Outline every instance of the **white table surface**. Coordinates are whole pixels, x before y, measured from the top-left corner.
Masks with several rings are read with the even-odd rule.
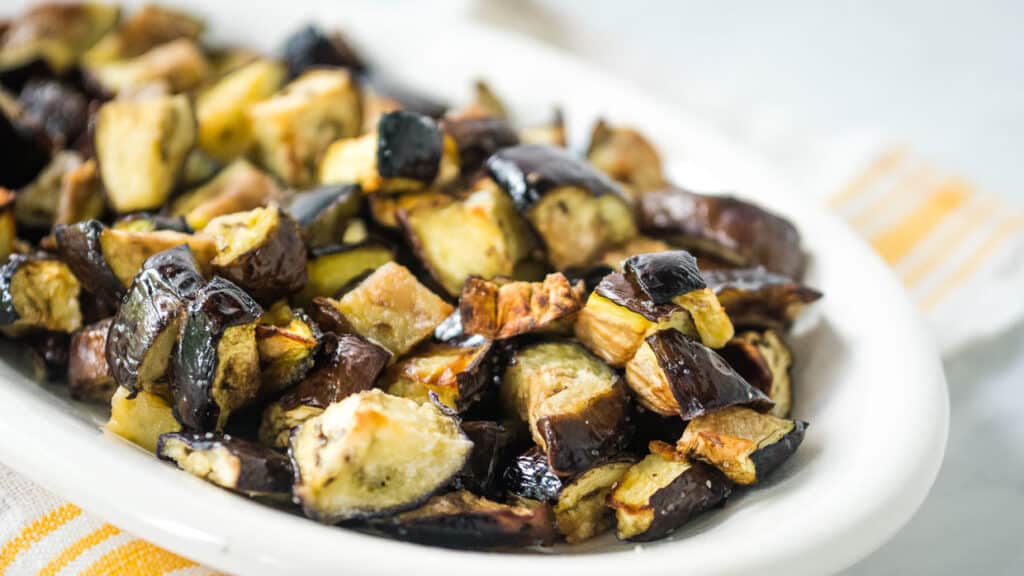
[[[855,128],[881,128],[911,143],[917,151],[941,165],[966,175],[982,187],[1024,203],[1020,161],[1024,143],[1024,37],[1019,30],[1024,17],[1024,3],[1003,2],[849,1],[819,2],[617,2],[613,0],[539,0],[512,2],[493,0],[452,1],[452,7],[484,22],[528,34],[588,58],[701,114],[751,147],[793,169],[801,147]],[[937,482],[921,511],[889,544],[844,573],[849,575],[960,574],[1010,575],[1024,570],[1024,388],[1024,326],[994,341],[981,343],[945,362],[953,410],[948,452]]]

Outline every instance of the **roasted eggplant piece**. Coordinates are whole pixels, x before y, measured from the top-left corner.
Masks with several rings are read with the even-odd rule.
[[[778,333],[769,330],[764,332],[745,332],[732,339],[719,353],[745,380],[766,394],[775,403],[770,413],[781,418],[787,417],[790,411],[792,394],[789,371],[792,361],[792,354],[788,346]]]
[[[72,67],[78,57],[95,43],[116,24],[120,12],[116,6],[97,2],[78,2],[74,3],[45,3],[33,7],[23,14],[8,22],[0,42],[0,70],[7,70],[27,64],[38,59],[43,59],[53,72],[62,73]]]
[[[82,59],[87,63],[92,63],[131,58],[142,54],[157,46],[182,38],[197,39],[204,28],[202,21],[186,13],[161,6],[151,4],[142,7],[122,19],[115,29],[104,36],[84,54]]]
[[[594,126],[586,155],[589,162],[614,180],[620,183],[637,196],[647,191],[661,189],[667,185],[660,157],[656,149],[643,135],[630,127],[612,127],[603,120],[599,120]]]
[[[787,329],[805,306],[821,298],[822,293],[786,277],[769,272],[762,267],[746,269],[714,270],[703,273],[708,285],[718,295],[718,299],[727,310],[731,319],[736,326],[748,328],[761,328],[781,330]]]
[[[20,188],[32,182],[50,161],[50,152],[48,144],[30,129],[0,109],[0,153],[5,160],[0,168],[0,186],[12,189]]]
[[[714,292],[709,289],[697,266],[696,259],[686,251],[666,251],[632,256],[624,261],[623,266],[627,278],[638,287],[656,304],[674,303],[687,310],[703,343],[712,348],[721,348],[734,334],[733,325]]]
[[[804,439],[807,422],[788,420],[741,407],[729,407],[699,416],[691,420],[675,447],[679,452],[707,462],[722,471],[733,483],[744,485],[755,484],[767,476],[795,452]]]
[[[762,266],[769,271],[796,279],[801,279],[806,265],[806,254],[802,251],[799,232],[789,221],[756,205],[733,197],[696,194],[679,188],[666,188],[646,193],[638,200],[639,225],[642,231],[656,237],[664,238],[671,244],[726,261],[737,267],[753,267]]]
[[[431,335],[436,327],[453,311],[453,307],[423,286],[409,270],[398,264],[387,262],[339,300],[328,298],[314,298],[315,318],[324,330],[331,330],[341,333],[354,332],[381,344],[396,357],[403,355],[419,342]]]
[[[261,369],[261,382],[259,396],[268,397],[293,386],[303,379],[313,367],[319,344],[320,331],[306,314],[300,310],[289,310],[285,321],[278,324],[257,324],[255,331]]]
[[[29,339],[30,347],[35,379],[40,382],[46,383],[63,380],[67,373],[68,369],[70,341],[70,335],[65,332],[44,332]]]
[[[186,244],[157,254],[147,259],[140,272],[134,279],[112,321],[106,343],[106,358],[110,372],[116,382],[133,394],[145,390],[169,397],[167,374],[174,346],[189,302],[198,292],[204,281],[194,257]]]
[[[390,394],[415,400],[419,402],[430,402],[432,393],[443,404],[451,409],[463,412],[489,388],[494,378],[496,354],[492,354],[492,343],[482,338],[470,338],[458,343],[444,343],[430,342],[390,367],[385,375],[381,387]]]
[[[426,203],[408,210],[399,210],[398,217],[406,237],[419,259],[437,282],[443,286],[450,295],[458,295],[469,276],[477,276],[487,279],[499,276],[511,276],[515,273],[517,264],[528,257],[534,246],[532,234],[507,195],[492,186],[483,186],[464,199],[448,203]]]
[[[578,475],[563,486],[554,508],[556,526],[567,542],[572,544],[588,540],[605,532],[615,525],[614,513],[607,505],[608,498],[614,486],[635,463],[635,459],[622,459],[617,460],[598,465]]]
[[[455,486],[489,498],[500,498],[504,487],[503,474],[515,458],[518,451],[529,437],[526,426],[518,422],[499,422],[487,420],[475,420],[461,422],[462,430],[474,445],[465,467],[456,480]],[[541,457],[546,464],[546,458],[541,452]]]
[[[265,59],[259,59],[228,73],[198,96],[196,102],[196,116],[198,124],[198,146],[211,157],[222,162],[227,162],[247,152],[252,143],[252,129],[247,107],[271,96],[284,82],[286,71],[280,63]]]
[[[145,232],[170,231],[185,234],[191,234],[195,231],[189,226],[183,217],[141,212],[137,212],[119,218],[111,224],[112,229],[133,232]]]
[[[201,433],[174,432],[160,435],[155,454],[160,458],[173,462],[181,469],[224,488],[251,496],[283,496],[290,495],[293,473],[290,461],[287,456],[260,444],[228,435]]]
[[[307,278],[305,257],[306,251],[298,226],[276,203],[267,207],[218,217],[210,221],[204,229],[204,234],[213,238],[217,246],[217,256],[210,262],[215,273],[239,285],[260,302],[268,304],[299,291],[305,286]]]
[[[308,516],[326,523],[336,523],[343,520],[384,516],[416,507],[448,483],[464,466],[473,446],[454,420],[434,406],[388,395],[378,390],[371,390],[352,395],[338,403],[330,405],[323,413],[302,423],[291,436],[289,451],[297,475],[293,492]]]
[[[608,504],[615,509],[618,539],[634,541],[653,541],[668,535],[702,512],[722,504],[731,492],[731,485],[726,477],[714,468],[699,462],[691,462],[673,452],[671,446],[653,442],[651,454],[627,470],[610,495]]]
[[[212,218],[262,207],[281,198],[282,192],[272,178],[242,158],[233,162],[208,182],[177,197],[170,207],[170,215],[184,217],[188,225],[194,230],[203,230]]]
[[[326,246],[312,250],[310,259],[306,262],[307,274],[307,282],[302,291],[293,298],[298,305],[307,305],[317,296],[332,297],[338,296],[341,291],[359,278],[393,260],[395,256],[394,252],[388,245],[372,240],[368,240],[355,244]]]
[[[129,59],[86,64],[85,70],[89,80],[100,88],[105,94],[133,95],[151,90],[157,85],[161,91],[173,93],[185,92],[197,87],[207,79],[211,72],[209,62],[198,44],[191,39],[181,38],[153,48],[139,56]]]
[[[641,404],[646,408],[664,416],[678,414],[684,421],[728,406],[739,405],[751,406],[763,411],[771,409],[773,405],[770,398],[745,380],[720,356],[713,350],[688,338],[676,329],[660,330],[646,338],[634,357],[626,364],[626,380]]]
[[[95,138],[96,152],[109,203],[117,213],[159,209],[168,198],[195,139],[195,123],[189,101],[185,95],[157,97],[141,100],[120,100],[108,102],[101,107],[98,113]]]
[[[53,223],[57,225],[75,223],[95,219],[102,217],[106,209],[106,202],[98,166],[94,159],[90,159],[65,173],[62,178]]]
[[[423,208],[429,208],[442,207],[452,203],[454,199],[451,195],[433,188],[431,189],[393,194],[373,194],[367,197],[367,202],[372,222],[381,228],[388,230],[399,230],[401,226],[399,214],[403,212],[408,213]]]
[[[502,478],[503,485],[510,494],[527,499],[553,503],[557,501],[558,497],[567,481],[555,473],[549,465],[547,455],[539,446],[533,446],[518,456],[505,468]]]
[[[17,224],[25,229],[47,230],[54,224],[62,190],[62,182],[65,176],[81,166],[83,160],[76,152],[62,151],[53,156],[48,164],[30,184],[19,190],[14,208]]]
[[[553,112],[549,121],[542,124],[525,127],[518,132],[519,139],[522,144],[541,145],[554,146],[563,148],[567,147],[567,132],[564,115],[561,109],[556,108]]]
[[[675,303],[657,305],[622,273],[611,273],[603,278],[588,298],[586,304],[578,314],[574,328],[577,339],[596,355],[613,367],[622,367],[634,356],[646,337],[661,329],[673,328],[698,338],[696,327],[688,312]]]
[[[329,144],[340,138],[348,138],[358,135],[361,124],[361,112],[358,89],[347,71],[339,70],[310,70],[287,85],[273,97],[249,106],[249,112],[256,155],[262,165],[288,184],[302,187],[314,184],[317,161]]]
[[[172,392],[175,404],[175,414],[188,429],[201,432],[222,430],[232,412],[250,402],[256,395],[260,386],[259,356],[255,335],[256,322],[262,313],[261,306],[238,286],[220,277],[216,277],[198,290],[186,309],[174,358]]]
[[[80,91],[65,83],[50,79],[37,78],[27,82],[19,94],[18,101],[22,108],[23,121],[42,128],[54,149],[62,149],[74,144],[85,131],[89,115],[89,102],[87,97]]]
[[[462,115],[446,117],[442,122],[443,131],[454,140],[458,153],[460,174],[464,176],[472,175],[481,169],[488,158],[499,150],[519,144],[519,136],[504,118],[492,115]]]
[[[323,412],[325,408],[351,395],[371,388],[390,358],[390,354],[384,349],[358,336],[350,334],[339,335],[329,332],[322,335],[314,371],[296,386],[288,391],[279,399],[267,406],[263,413],[259,430],[259,440],[270,447],[286,448],[291,430],[303,422]]]
[[[71,270],[59,260],[13,255],[0,269],[0,331],[11,337],[18,337],[29,333],[46,331],[70,333],[82,326],[82,314],[79,304],[80,285]]]
[[[576,343],[548,342],[525,347],[515,353],[501,383],[502,402],[507,409],[529,424],[534,440],[547,454],[549,465],[555,473],[564,476],[579,473],[618,453],[628,440],[629,433],[626,421],[628,406],[624,383],[615,372]]]
[[[471,276],[463,288],[459,303],[462,326],[467,333],[481,335],[490,339],[505,339],[522,334],[553,329],[570,320],[582,307],[583,283],[572,285],[562,273],[548,274],[543,282],[490,281]]]
[[[299,193],[292,197],[287,206],[288,213],[300,226],[306,246],[310,249],[342,242],[347,225],[358,214],[361,204],[361,192],[358,186],[348,184],[325,185],[313,190]]]
[[[329,36],[314,25],[308,25],[287,37],[281,49],[281,55],[287,67],[289,76],[293,78],[312,68],[325,67],[334,67],[347,68],[355,72],[363,72],[366,68],[362,59],[338,32]]]
[[[170,403],[161,396],[144,391],[133,393],[122,387],[117,387],[111,399],[110,418],[106,424],[105,429],[151,452],[155,452],[161,435],[181,430],[181,425],[174,416]]]
[[[70,394],[74,399],[109,402],[117,384],[110,371],[106,358],[106,342],[112,319],[109,318],[96,323],[84,326],[72,334],[69,351],[67,380]]]
[[[11,254],[15,252],[17,241],[18,243],[16,220],[14,212],[16,197],[14,193],[4,188],[0,187],[0,262],[6,262]]]
[[[588,164],[563,149],[537,145],[521,145],[500,150],[487,161],[487,169],[492,179],[509,194],[518,209],[532,225],[546,245],[551,263],[559,269],[589,264],[605,251],[632,238],[637,232],[628,198],[620,187]]]
[[[412,112],[401,110],[382,115],[377,126],[378,137],[377,148],[377,171],[382,178],[391,179],[413,180],[426,185],[432,183],[438,175],[444,150],[444,135],[438,125],[429,117]]]
[[[374,529],[402,540],[451,548],[512,548],[550,544],[554,538],[551,506],[545,503],[530,505],[518,504],[504,504],[487,499],[465,490],[460,490],[431,498],[426,504],[414,510],[386,519],[370,521],[370,526]]]

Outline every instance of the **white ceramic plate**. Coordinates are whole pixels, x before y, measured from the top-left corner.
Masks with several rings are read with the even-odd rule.
[[[913,514],[930,488],[941,461],[947,432],[948,402],[943,374],[935,350],[903,291],[881,262],[840,223],[814,202],[794,195],[772,170],[691,118],[566,56],[520,38],[419,11],[395,12],[325,3],[281,2],[181,2],[207,17],[215,36],[269,49],[301,23],[312,20],[326,27],[342,26],[376,63],[407,83],[456,101],[468,96],[471,79],[485,76],[511,104],[537,110],[556,102],[564,106],[578,144],[597,114],[639,127],[653,138],[667,160],[674,180],[696,189],[737,191],[794,219],[814,260],[807,280],[826,294],[811,322],[801,327],[795,340],[795,415],[812,423],[802,448],[766,485],[731,500],[724,509],[709,513],[668,540],[636,547],[607,538],[581,550],[558,549],[559,554],[462,552],[406,544],[330,527],[253,503],[197,479],[100,430],[102,416],[25,377],[17,347],[7,346],[0,374],[0,459],[24,474],[126,530],[209,565],[239,574],[402,573],[414,566],[417,574],[581,574],[698,574],[821,575],[846,567],[884,542]]]

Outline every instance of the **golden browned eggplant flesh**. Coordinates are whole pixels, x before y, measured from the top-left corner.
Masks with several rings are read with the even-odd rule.
[[[265,54],[244,46],[211,44],[204,32],[211,24],[183,11],[152,5],[137,10],[74,0],[2,15],[0,46],[0,337],[23,341],[41,379],[65,378],[71,398],[110,406],[107,428],[184,472],[222,488],[328,524],[428,545],[492,550],[580,543],[607,533],[628,541],[651,541],[679,532],[695,516],[723,505],[734,490],[760,484],[796,452],[810,428],[801,419],[789,329],[822,294],[803,281],[808,261],[798,229],[784,217],[733,196],[695,193],[667,177],[657,142],[610,115],[593,126],[589,142],[569,142],[562,109],[548,125],[518,124],[514,105],[480,79],[465,102],[442,102],[388,80],[386,61],[372,65],[337,31],[307,24]]]

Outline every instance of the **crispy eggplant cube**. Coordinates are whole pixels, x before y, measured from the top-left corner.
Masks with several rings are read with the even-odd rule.
[[[494,377],[495,359],[490,341],[480,338],[456,344],[432,342],[406,356],[390,367],[386,373],[381,387],[391,394],[423,402],[430,402],[431,393],[435,394],[439,401],[453,410],[464,411],[490,387]]]
[[[665,416],[677,414],[685,421],[706,413],[732,405],[747,405],[763,410],[772,409],[772,400],[745,380],[720,356],[713,350],[688,338],[676,329],[658,331],[646,338],[634,357],[626,366],[626,380],[639,401],[645,408]]]
[[[618,539],[634,541],[650,541],[662,538],[679,528],[700,513],[722,504],[731,492],[731,485],[727,478],[714,468],[699,462],[692,462],[672,453],[670,446],[654,451],[627,471],[609,496],[609,504],[615,509]]]
[[[744,485],[755,484],[767,476],[795,452],[803,440],[807,424],[802,421],[787,420],[741,407],[729,407],[696,417],[690,422],[676,446],[679,452],[709,463],[720,470],[734,483]]]
[[[29,333],[46,331],[70,333],[82,326],[82,314],[79,303],[80,284],[67,265],[57,260],[13,255],[0,269],[0,331],[11,337],[18,337]]]
[[[198,146],[213,158],[222,162],[227,162],[247,152],[252,143],[252,128],[248,111],[249,106],[269,97],[284,83],[286,71],[280,63],[266,59],[259,59],[230,72],[198,95],[196,102],[196,114],[198,125]]]
[[[303,379],[313,367],[316,355],[319,348],[319,329],[305,313],[300,310],[290,311],[286,321],[280,324],[257,324],[255,332],[261,367],[261,382],[259,396],[268,397],[293,386]]]
[[[176,463],[179,468],[219,486],[250,496],[283,496],[290,495],[293,473],[290,461],[287,456],[260,444],[228,435],[187,432],[172,432],[160,435],[156,451],[158,458]]]
[[[69,350],[67,382],[70,394],[74,399],[109,402],[117,386],[106,359],[106,341],[112,319],[108,318],[93,324],[84,326],[72,334]]]
[[[387,519],[370,521],[372,528],[402,540],[451,548],[515,548],[549,544],[555,538],[550,505],[545,503],[527,505],[523,503],[505,504],[493,501],[464,490],[459,491],[435,496],[418,508]]]
[[[398,217],[406,237],[419,259],[438,283],[442,285],[450,295],[458,295],[467,279],[474,275],[487,279],[499,276],[513,276],[518,263],[528,257],[534,246],[533,236],[507,195],[492,186],[482,186],[463,200],[446,203],[426,203],[408,210],[399,210]]]
[[[174,357],[172,392],[175,404],[175,414],[188,429],[200,432],[222,430],[232,412],[254,399],[260,386],[259,354],[255,336],[256,322],[262,313],[260,306],[238,286],[220,277],[216,277],[197,291],[186,308]]]
[[[663,188],[667,183],[663,172],[661,159],[655,147],[639,132],[629,127],[612,127],[600,119],[593,128],[587,154],[587,160],[594,166],[630,190],[636,196],[648,191]]]
[[[422,285],[407,268],[389,261],[338,300],[322,299],[337,312],[352,331],[382,345],[396,357],[403,355],[418,343],[431,335],[436,327],[453,311],[453,307]]]
[[[358,134],[361,124],[361,112],[358,89],[347,71],[340,70],[314,70],[307,72],[287,85],[275,95],[249,107],[254,144],[260,163],[285,182],[295,186],[308,186],[314,183],[317,161],[329,144],[340,138],[349,138]]]
[[[281,199],[282,193],[278,186],[271,177],[244,159],[239,159],[234,161],[209,181],[198,187],[188,191],[176,198],[170,206],[170,215],[183,217],[192,230],[203,230],[213,218],[265,206],[271,202]]]
[[[195,120],[187,97],[178,95],[141,100],[119,100],[106,103],[99,110],[96,123],[95,145],[101,173],[109,203],[115,211],[122,213],[160,208],[168,199],[189,151],[195,140]]]
[[[400,110],[382,115],[377,126],[378,137],[377,148],[377,171],[382,178],[415,180],[425,185],[434,181],[438,175],[444,150],[444,136],[436,122],[426,116],[408,111]]]
[[[355,218],[361,206],[361,191],[357,185],[349,184],[325,185],[324,186],[297,194],[291,198],[287,206],[288,213],[300,226],[305,243],[310,249],[342,242],[347,225]]]
[[[123,387],[117,387],[111,399],[110,418],[106,424],[105,429],[151,452],[156,452],[160,435],[181,430],[181,425],[174,416],[172,406],[162,396],[144,391],[140,391],[133,394]]]
[[[471,276],[463,288],[459,303],[459,308],[463,329],[468,333],[499,340],[533,332],[551,331],[565,326],[582,307],[583,284],[578,282],[573,286],[561,272],[545,276],[544,282],[490,281]]]
[[[618,453],[628,440],[627,412],[628,406],[624,383],[614,371],[577,344],[568,342],[548,342],[525,347],[516,352],[502,379],[501,394],[503,406],[529,424],[534,440],[547,454],[549,465],[557,475],[571,475],[584,471],[600,461]]]
[[[301,290],[306,285],[306,250],[297,223],[275,204],[270,206],[214,218],[204,229],[204,233],[213,238],[217,246],[217,256],[211,261],[214,272],[242,287],[260,302],[267,304]]]
[[[801,279],[806,263],[806,256],[801,247],[799,231],[788,220],[748,202],[733,197],[696,194],[679,188],[666,188],[644,194],[639,200],[638,211],[640,229],[653,236],[665,238],[672,244],[723,260],[737,267],[750,267],[763,266],[769,271],[796,279]]]
[[[560,492],[554,508],[556,526],[567,542],[573,544],[588,540],[605,532],[615,525],[614,513],[606,504],[615,484],[619,482],[627,471],[635,463],[635,459],[617,459],[594,467],[581,473],[565,484]]]
[[[434,406],[388,395],[378,390],[371,390],[350,396],[300,425],[291,436],[289,452],[297,475],[293,491],[307,515],[325,523],[387,515],[416,507],[448,483],[464,466],[472,446],[455,421]]]
[[[106,343],[106,358],[111,374],[120,385],[133,393],[143,390],[168,395],[166,376],[171,360],[171,356],[188,303],[196,294],[204,282],[190,249],[183,245],[154,255],[147,260],[129,288],[111,323]]]
[[[336,297],[347,287],[360,278],[393,260],[395,256],[394,250],[385,244],[372,240],[368,240],[354,244],[326,246],[312,250],[311,256],[307,263],[307,282],[303,290],[294,296],[293,300],[300,305],[308,305],[315,297]]]
[[[789,371],[792,361],[792,354],[789,347],[777,332],[769,330],[764,332],[744,332],[732,339],[719,353],[744,379],[767,395],[775,403],[770,413],[782,419],[788,416],[792,402],[792,387]]]
[[[211,72],[210,65],[201,49],[196,42],[187,38],[181,38],[153,48],[139,56],[128,59],[86,64],[86,72],[91,80],[108,94],[133,94],[157,84],[162,86],[173,93],[185,92],[198,86],[207,79]]]
[[[717,295],[719,300],[726,309],[734,324],[741,327],[782,330],[787,329],[806,306],[821,298],[822,293],[784,276],[769,272],[761,266],[757,268],[717,270],[705,272],[704,276],[709,286]]]
[[[509,194],[519,210],[530,222],[546,245],[551,263],[559,269],[589,264],[605,251],[632,238],[637,232],[630,204],[621,188],[601,173],[563,149],[537,145],[521,145],[500,150],[487,161],[488,172],[497,184]]]

